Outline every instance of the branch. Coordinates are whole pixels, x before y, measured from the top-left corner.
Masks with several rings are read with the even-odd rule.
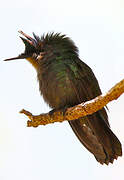
[[[78,118],[92,114],[101,109],[107,104],[112,101],[117,99],[123,92],[124,94],[124,79],[118,83],[113,87],[106,93],[99,96],[91,100],[84,103],[82,103],[73,107],[69,108],[64,112],[61,111],[63,110],[56,111],[52,113],[47,113],[34,116],[29,112],[25,110],[24,109],[19,112],[22,113],[26,115],[30,120],[27,121],[27,126],[30,127],[36,127],[40,125],[44,125],[56,122],[62,122],[66,120],[71,120],[78,119]]]

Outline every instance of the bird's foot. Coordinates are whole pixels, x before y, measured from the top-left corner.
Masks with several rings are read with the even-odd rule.
[[[54,113],[58,111],[64,114],[63,115],[64,117],[65,113],[70,106],[66,105],[68,106],[64,106],[66,107],[59,109],[61,108],[54,109],[49,112],[50,117],[51,116],[55,114]]]

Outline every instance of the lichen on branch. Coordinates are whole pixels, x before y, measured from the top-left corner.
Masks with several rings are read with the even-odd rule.
[[[27,122],[27,126],[30,127],[36,127],[40,125],[44,125],[56,122],[62,122],[66,120],[71,120],[78,119],[78,118],[92,114],[101,109],[110,102],[117,99],[123,92],[124,94],[124,79],[123,79],[113,87],[106,93],[99,96],[91,100],[86,102],[82,102],[82,103],[73,107],[67,108],[67,109],[63,114],[63,111],[61,109],[52,113],[48,113],[37,115],[33,115],[28,111],[24,110],[24,109],[19,112],[22,113],[26,115],[29,119]]]

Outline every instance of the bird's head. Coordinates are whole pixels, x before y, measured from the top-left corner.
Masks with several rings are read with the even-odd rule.
[[[49,59],[49,57],[64,57],[65,55],[72,56],[78,56],[78,50],[73,41],[69,38],[64,35],[62,35],[59,33],[49,33],[45,35],[41,36],[41,38],[33,33],[34,38],[33,38],[21,31],[18,31],[26,38],[20,37],[25,45],[25,49],[24,53],[21,54],[16,57],[15,57],[3,60],[6,61],[7,61],[19,59],[27,59],[37,70],[38,65],[40,61]]]

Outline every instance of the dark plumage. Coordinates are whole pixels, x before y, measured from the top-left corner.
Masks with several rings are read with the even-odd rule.
[[[94,98],[95,97],[101,94],[101,91],[97,80],[95,76],[90,67],[80,60],[78,54],[78,50],[73,41],[69,38],[59,33],[51,33],[44,35],[40,38],[34,34],[34,38],[32,38],[21,31],[21,32],[27,39],[21,37],[26,47],[24,53],[15,58],[7,59],[8,60],[26,58],[36,69],[39,82],[39,88],[42,95],[44,99],[51,108],[55,109],[65,109],[65,107],[70,107]],[[113,163],[114,159],[117,159],[117,157],[122,155],[121,143],[111,130],[109,125],[108,118],[105,108],[104,108],[91,115],[73,121],[69,121],[69,123],[82,144],[93,154],[98,162],[108,164],[109,162]]]

